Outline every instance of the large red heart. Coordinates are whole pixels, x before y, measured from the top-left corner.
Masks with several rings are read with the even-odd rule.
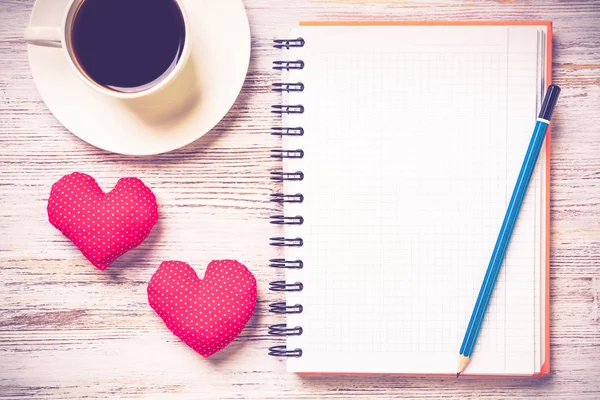
[[[257,295],[257,284],[253,274],[242,264],[233,260],[211,261],[208,266],[203,279],[199,278],[194,270],[186,263],[178,261],[167,261],[162,263],[149,282],[147,289],[149,304],[163,320],[169,329],[189,346],[204,357],[208,357],[224,348],[238,336],[254,312]]]
[[[137,178],[122,178],[109,193],[104,193],[92,176],[76,172],[65,176],[52,186],[47,208],[49,221],[78,247],[86,258],[100,270],[104,270],[119,257],[145,240],[158,220],[158,209],[155,194]]]

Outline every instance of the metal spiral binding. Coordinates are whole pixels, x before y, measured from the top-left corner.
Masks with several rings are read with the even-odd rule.
[[[270,304],[269,309],[270,312],[278,314],[299,314],[303,312],[303,307],[301,304],[297,304],[292,306],[288,306],[285,302],[277,302],[279,303],[274,303]]]
[[[303,114],[304,112],[304,106],[302,105],[272,105],[272,109],[271,112],[277,114]]]
[[[283,70],[289,71],[290,70],[300,70],[304,69],[305,64],[304,61],[300,60],[295,60],[297,61],[274,61],[273,64],[273,69],[276,70],[282,71]]]
[[[298,336],[303,334],[303,328],[299,326],[289,327],[285,324],[276,324],[269,327],[269,334],[275,336]],[[270,282],[270,290],[274,292],[301,292],[304,287],[302,282],[288,282],[282,280]],[[269,312],[276,314],[299,314],[303,312],[303,308],[301,304],[288,305],[284,302],[276,302],[269,305]],[[272,158],[283,159],[302,159],[305,155],[303,149],[273,149],[270,154]],[[278,268],[298,270],[304,267],[303,260],[290,260],[283,258],[278,258],[269,260],[271,268]],[[306,89],[303,82],[277,82],[272,85],[272,92],[302,92]],[[303,114],[305,110],[303,105],[299,104],[272,105],[271,112],[280,115]],[[270,195],[270,202],[281,203],[301,203],[305,200],[301,193],[292,194],[280,193],[274,193]],[[270,174],[270,179],[274,181],[302,181],[305,174],[301,171],[291,172],[277,171]],[[302,349],[289,349],[284,345],[269,347],[269,355],[281,357],[302,357]],[[271,215],[270,224],[283,225],[301,225],[305,222],[302,216]],[[270,241],[270,246],[281,247],[302,247],[304,243],[302,238],[272,237]],[[302,137],[304,133],[304,127],[282,127],[271,127],[271,134],[277,136]],[[301,70],[305,68],[305,64],[303,60],[293,61],[273,61],[273,69],[280,71]],[[274,41],[274,47],[280,49],[303,47],[306,43],[302,37],[295,39],[283,39]]]
[[[304,151],[300,149],[296,150],[288,150],[275,149],[271,150],[271,157],[276,158],[303,158],[304,156]]]
[[[271,180],[278,181],[302,181],[304,178],[304,174],[300,171],[292,173],[286,172],[274,171],[276,172],[271,172]]]
[[[272,237],[274,238],[270,238],[270,244],[271,246],[282,247],[302,247],[303,245],[303,239],[301,238],[294,238],[276,237]]]
[[[283,203],[301,203],[305,200],[303,195],[299,193],[292,195],[285,194],[281,193],[270,194],[271,198],[270,201],[272,202]]]
[[[272,86],[272,91],[279,92],[300,92],[304,91],[304,84],[300,82],[296,83],[273,83]]]
[[[306,44],[303,38],[298,38],[296,39],[280,39],[274,40],[274,47],[280,49],[289,49],[293,47],[302,47]]]
[[[304,129],[301,127],[294,127],[296,128],[288,127],[272,127],[271,129],[271,133],[272,135],[281,136],[303,136],[304,134]]]
[[[302,269],[303,267],[303,261],[301,260],[296,260],[276,259],[271,259],[270,262],[269,266],[273,268],[297,269]]]
[[[270,222],[271,224],[290,225],[302,225],[304,221],[304,219],[302,216],[288,217],[281,215],[277,215],[273,216],[270,216],[271,221]]]
[[[269,288],[271,291],[282,292],[298,292],[302,291],[304,287],[302,283],[300,282],[291,283],[287,283],[284,281],[272,281]]]
[[[301,357],[303,353],[301,349],[288,350],[286,346],[285,345],[282,345],[278,346],[273,346],[269,348],[269,352],[268,355],[279,357]]]
[[[300,336],[303,332],[303,331],[302,327],[296,326],[298,327],[288,328],[286,324],[276,324],[278,325],[273,325],[269,327],[269,334],[277,336]]]

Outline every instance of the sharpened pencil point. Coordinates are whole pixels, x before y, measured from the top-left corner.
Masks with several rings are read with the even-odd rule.
[[[470,360],[470,357],[467,357],[463,355],[460,355],[458,360],[457,375],[457,379],[465,369]]]

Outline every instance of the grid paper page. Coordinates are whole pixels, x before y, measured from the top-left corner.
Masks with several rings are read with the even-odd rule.
[[[288,117],[289,126],[304,126],[305,136],[288,139],[284,148],[305,150],[304,160],[286,160],[285,171],[304,171],[305,181],[285,183],[286,193],[304,193],[305,203],[286,207],[286,214],[304,216],[304,226],[287,228],[286,237],[303,237],[304,247],[287,251],[286,258],[304,260],[304,270],[288,271],[287,280],[303,282],[304,291],[287,295],[288,304],[303,304],[304,313],[288,316],[288,326],[303,326],[303,336],[288,338],[288,347],[303,349],[303,357],[288,360],[289,371],[454,373],[460,345],[535,122],[539,85],[537,27],[306,27],[299,30],[307,45],[289,56],[305,60],[305,70],[290,73],[290,82],[305,82],[305,92],[289,95],[289,103],[305,105],[304,115]],[[539,258],[540,205],[539,190],[528,191],[481,333],[468,373],[489,374],[534,374],[537,344],[535,286]],[[542,175],[538,166],[531,187],[541,188]]]

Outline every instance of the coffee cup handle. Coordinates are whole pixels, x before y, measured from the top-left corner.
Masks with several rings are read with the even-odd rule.
[[[63,47],[62,38],[62,33],[60,27],[40,26],[30,26],[25,29],[24,38],[27,43],[34,45],[42,46],[47,47]]]

